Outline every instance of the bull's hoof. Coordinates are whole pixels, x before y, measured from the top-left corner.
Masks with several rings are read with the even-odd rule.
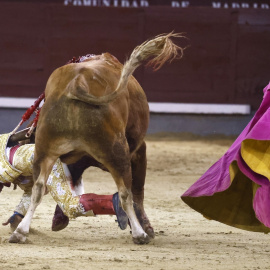
[[[135,203],[133,204],[135,212],[139,222],[143,229],[147,234],[150,238],[154,238],[155,236],[154,230],[150,224],[149,220],[143,215],[141,210],[137,204]]]
[[[26,239],[26,236],[22,234],[17,232],[13,232],[13,233],[9,239],[9,243],[25,243]]]
[[[133,237],[133,242],[136,244],[142,245],[144,244],[148,244],[150,241],[150,237],[147,235],[143,235],[139,237],[134,238],[136,237]]]
[[[147,226],[149,227],[145,228],[145,231],[149,237],[153,239],[154,237],[155,239],[155,234],[154,230],[151,226]]]

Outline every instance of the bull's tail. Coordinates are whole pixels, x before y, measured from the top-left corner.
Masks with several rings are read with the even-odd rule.
[[[80,95],[79,93],[73,93],[69,92],[67,97],[74,99],[78,99],[85,102],[95,105],[102,105],[107,103],[113,100],[123,91],[125,91],[127,86],[129,77],[132,75],[136,68],[140,66],[145,61],[150,60],[147,64],[148,66],[152,66],[155,71],[162,67],[166,61],[170,62],[174,59],[183,57],[183,49],[172,42],[171,37],[185,37],[180,34],[176,33],[169,33],[160,35],[150,40],[145,42],[139,46],[134,49],[130,57],[124,65],[122,70],[120,79],[115,91],[107,95],[101,97],[97,97],[87,94]]]
[[[170,33],[168,34],[163,34],[158,36],[153,39],[146,41],[142,44],[134,49],[130,57],[126,63],[125,63],[122,71],[120,80],[117,87],[116,91],[119,91],[120,89],[124,89],[128,82],[128,78],[132,75],[136,68],[140,66],[144,62],[151,58],[152,58],[147,64],[147,66],[152,66],[155,71],[159,69],[163,66],[165,62],[169,61],[170,62],[176,58],[181,58],[183,55],[183,51],[184,49],[180,47],[173,43],[173,41],[169,38],[174,37],[184,37],[180,34],[174,33]]]

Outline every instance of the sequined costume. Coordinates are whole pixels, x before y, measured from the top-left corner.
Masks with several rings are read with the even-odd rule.
[[[7,144],[10,134],[2,134],[0,138],[1,157],[0,162],[0,182],[5,183],[14,183],[24,190],[24,193],[19,204],[16,208],[15,211],[23,215],[25,215],[29,207],[31,200],[31,193],[33,184],[32,175],[35,144],[29,144],[23,145],[17,148],[10,163],[10,152],[12,148],[7,147]],[[70,187],[71,178],[67,166],[58,159],[54,165],[46,184],[47,189],[64,213],[64,214],[70,218],[76,218],[77,216],[88,215],[94,215],[92,211],[85,211],[83,206],[80,202],[80,197]]]
[[[128,222],[128,218],[121,206],[118,193],[111,195],[99,195],[91,193],[84,194],[82,182],[75,189],[72,185],[72,179],[67,165],[63,163],[58,159],[54,165],[46,183],[46,189],[51,194],[57,205],[52,224],[52,231],[58,231],[63,229],[69,224],[69,218],[75,218],[79,216],[112,215],[116,215],[118,224],[121,230],[126,229]],[[20,146],[11,147],[7,147],[7,145],[10,134],[4,134],[0,136],[0,184],[9,186],[12,183],[20,186],[24,193],[19,204],[15,209],[14,213],[4,225],[10,224],[12,231],[16,229],[17,224],[13,219],[18,216],[22,219],[30,206],[33,183],[32,175],[33,171],[33,165],[35,146],[34,144],[28,144]]]

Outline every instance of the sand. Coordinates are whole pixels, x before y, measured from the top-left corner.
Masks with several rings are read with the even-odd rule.
[[[145,190],[145,208],[156,234],[156,238],[146,245],[135,245],[132,241],[129,229],[122,231],[118,228],[114,216],[82,217],[72,220],[67,228],[59,232],[51,232],[51,225],[55,204],[50,195],[45,196],[35,215],[26,244],[9,244],[8,240],[11,233],[9,227],[0,226],[0,270],[19,269],[53,269],[57,270],[82,269],[127,269],[131,270],[140,269],[227,269],[270,269],[270,256],[269,236],[261,233],[248,232],[221,224],[215,221],[209,221],[183,203],[179,197],[193,183],[216,161],[223,155],[233,141],[233,138],[223,137],[211,137],[203,138],[188,134],[147,136],[148,166]],[[94,192],[100,194],[110,194],[116,192],[116,187],[110,175],[95,168],[90,168],[84,172],[85,192]],[[10,188],[4,188],[0,196],[1,211],[0,216],[0,221],[4,222],[12,213],[21,196],[22,191],[18,189],[14,191]]]

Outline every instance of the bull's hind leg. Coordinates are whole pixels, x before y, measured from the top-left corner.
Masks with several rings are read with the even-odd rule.
[[[36,182],[35,182],[32,190],[31,203],[26,215],[17,228],[13,233],[10,238],[9,241],[11,243],[20,243],[18,242],[24,243],[26,240],[26,236],[29,232],[31,221],[32,219],[37,206],[39,205],[45,192],[45,188],[46,188],[45,184],[51,171],[55,160],[45,159],[40,163],[40,168],[39,165],[34,166],[35,169],[34,174],[34,179],[36,179],[35,175],[36,177],[38,174],[38,178]]]
[[[108,152],[106,152],[106,158],[103,163],[110,172],[114,179],[117,186],[121,203],[124,210],[128,216],[132,232],[133,241],[137,244],[144,244],[149,243],[150,239],[141,226],[136,216],[133,206],[133,198],[131,189],[132,185],[132,178],[130,158],[129,149],[127,143],[122,141],[114,144],[112,151],[110,151],[110,155],[108,157]]]
[[[131,158],[132,176],[132,189],[134,205],[136,214],[139,221],[144,230],[148,235],[149,237],[154,238],[155,236],[154,230],[150,223],[150,222],[145,212],[143,203],[144,199],[144,189],[146,173],[147,162],[146,153],[146,145],[144,141],[143,143],[140,147],[133,155],[132,160]]]
[[[112,171],[112,175],[116,183],[118,188],[119,196],[122,206],[126,213],[129,219],[130,224],[134,243],[139,244],[145,244],[149,242],[150,241],[149,237],[142,228],[136,216],[133,206],[133,204],[131,188],[126,185],[126,184],[131,182],[131,173],[129,169],[129,172],[124,174],[125,175],[119,175],[117,171]]]

